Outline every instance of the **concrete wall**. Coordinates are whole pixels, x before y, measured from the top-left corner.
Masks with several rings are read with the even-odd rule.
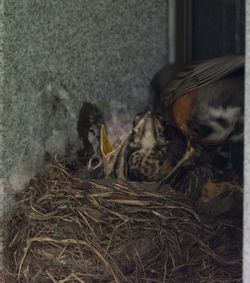
[[[107,123],[112,140],[116,141],[129,127],[131,120],[136,112],[143,110],[147,103],[147,87],[151,77],[166,61],[166,21],[167,9],[165,0],[130,0],[126,1],[98,0],[7,0],[0,2],[0,101],[0,170],[1,177],[0,195],[4,200],[3,205],[7,208],[16,191],[20,191],[31,176],[42,169],[56,155],[71,155],[82,147],[77,134],[77,122],[83,102],[91,102],[99,109]]]

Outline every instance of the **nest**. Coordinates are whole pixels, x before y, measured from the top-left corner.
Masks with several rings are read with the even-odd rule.
[[[4,271],[2,275],[4,282],[144,282],[241,282],[242,252],[241,248],[242,242],[241,219],[222,216],[214,218],[208,215],[199,215],[195,209],[195,204],[182,194],[177,192],[166,186],[164,191],[160,193],[156,191],[156,184],[152,183],[145,184],[115,180],[89,180],[78,177],[76,173],[77,163],[70,161],[59,161],[52,165],[44,175],[31,180],[29,185],[23,193],[13,212],[7,218],[4,229],[6,241],[4,251]]]

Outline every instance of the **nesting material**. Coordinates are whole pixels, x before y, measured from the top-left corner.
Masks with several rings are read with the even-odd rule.
[[[212,217],[208,215],[199,215],[195,209],[196,204],[180,193],[173,191],[171,187],[165,186],[165,190],[157,191],[158,184],[154,183],[145,184],[115,180],[89,180],[81,178],[75,174],[78,164],[73,162],[61,161],[51,166],[46,174],[32,180],[24,192],[13,213],[7,216],[4,229],[6,241],[4,252],[4,263],[3,282],[139,282],[241,282],[241,248],[242,242],[241,219],[222,216]]]

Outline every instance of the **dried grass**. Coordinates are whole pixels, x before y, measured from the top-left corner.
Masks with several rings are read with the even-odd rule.
[[[22,195],[22,199],[17,204],[15,209],[11,215],[6,216],[4,231],[6,240],[4,252],[5,269],[2,275],[5,282],[56,282],[60,283],[79,282],[241,282],[241,263],[242,241],[241,220],[228,217],[213,217],[199,214],[194,210],[195,204],[181,194],[174,191],[168,186],[160,193],[156,191],[156,183],[144,184],[111,180],[105,180],[95,181],[77,177],[74,170],[77,166],[71,162],[61,161],[51,166],[50,170],[44,175],[32,180]]]

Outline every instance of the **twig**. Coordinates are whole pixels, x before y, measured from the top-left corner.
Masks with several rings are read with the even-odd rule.
[[[167,176],[162,179],[158,187],[159,190],[161,186],[165,183],[168,178],[172,176],[175,171],[180,167],[181,167],[182,164],[193,155],[194,151],[195,151],[193,147],[190,147],[186,152],[184,156],[182,158],[170,172]]]

